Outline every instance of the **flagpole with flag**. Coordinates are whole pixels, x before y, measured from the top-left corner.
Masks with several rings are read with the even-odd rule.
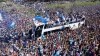
[[[42,39],[44,40],[45,39],[45,35],[43,33],[42,35]]]
[[[58,40],[60,40],[60,32],[58,32]]]

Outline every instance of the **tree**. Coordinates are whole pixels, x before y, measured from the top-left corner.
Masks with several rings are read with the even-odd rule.
[[[68,0],[71,2],[75,2],[77,0]]]
[[[91,2],[94,2],[98,0],[96,0],[91,0]]]

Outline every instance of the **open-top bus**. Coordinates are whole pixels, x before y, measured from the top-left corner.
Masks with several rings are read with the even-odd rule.
[[[79,28],[80,27],[85,23],[85,19],[80,19],[82,20],[78,20],[73,22],[72,21],[68,22],[66,21],[63,25],[59,25],[49,24],[44,24],[37,27],[36,26],[35,37],[41,37],[44,33],[44,35],[51,32],[59,31],[59,30],[67,28],[72,30],[75,29]]]

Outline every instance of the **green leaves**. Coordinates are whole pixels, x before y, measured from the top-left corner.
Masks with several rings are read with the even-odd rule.
[[[0,0],[0,2],[5,2],[7,0]]]

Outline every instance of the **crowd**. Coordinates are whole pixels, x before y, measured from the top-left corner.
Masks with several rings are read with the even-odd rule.
[[[100,19],[99,21],[100,17],[100,6],[98,5],[93,5],[91,6],[83,6],[77,7],[79,6],[72,7],[72,11],[67,15],[66,14],[64,8],[47,9],[45,11],[49,14],[50,11],[50,16],[46,15],[46,16],[50,18],[50,20],[56,21],[57,19],[55,18],[61,18],[59,17],[55,17],[57,16],[61,13],[58,12],[64,13],[65,18],[72,16],[81,15],[85,15],[86,17],[86,21],[84,25],[80,28],[74,30],[66,29],[62,31],[52,32],[51,33],[44,36],[44,39],[42,39],[40,38],[35,41],[36,40],[30,39],[24,39],[25,36],[23,38],[22,35],[27,35],[24,33],[28,31],[32,28],[33,28],[34,22],[32,22],[32,18],[31,17],[25,18],[27,17],[24,17],[22,12],[25,12],[21,10],[19,10],[19,11],[15,9],[12,9],[9,14],[9,12],[3,12],[4,14],[4,20],[6,21],[2,23],[8,22],[10,24],[8,21],[13,21],[13,20],[17,22],[16,27],[15,25],[13,30],[6,28],[8,29],[2,31],[4,32],[0,34],[3,34],[5,32],[4,37],[7,37],[3,39],[0,39],[0,56],[100,56]],[[41,11],[40,8],[36,8],[39,9],[39,13],[42,15],[43,15],[40,11]],[[29,25],[32,24],[32,26],[28,27],[28,25]],[[59,14],[56,14],[57,12]],[[68,19],[63,19],[66,20]],[[7,26],[6,24],[5,26]],[[56,13],[55,12],[56,10]]]
[[[2,14],[3,20],[1,21],[0,22],[2,26],[2,28],[5,28],[1,30],[1,33],[4,37],[4,35],[8,35],[12,34],[12,35],[17,33],[17,35],[21,34],[23,32],[21,31],[26,32],[33,27],[31,26],[35,24],[33,23],[32,18],[34,16],[30,16],[30,14],[26,12],[26,10],[25,9],[21,10],[17,9],[17,8],[10,4],[6,4],[5,6],[1,7],[0,8],[0,13]],[[6,8],[11,8],[9,9]],[[4,32],[5,32],[5,33],[4,34]]]

